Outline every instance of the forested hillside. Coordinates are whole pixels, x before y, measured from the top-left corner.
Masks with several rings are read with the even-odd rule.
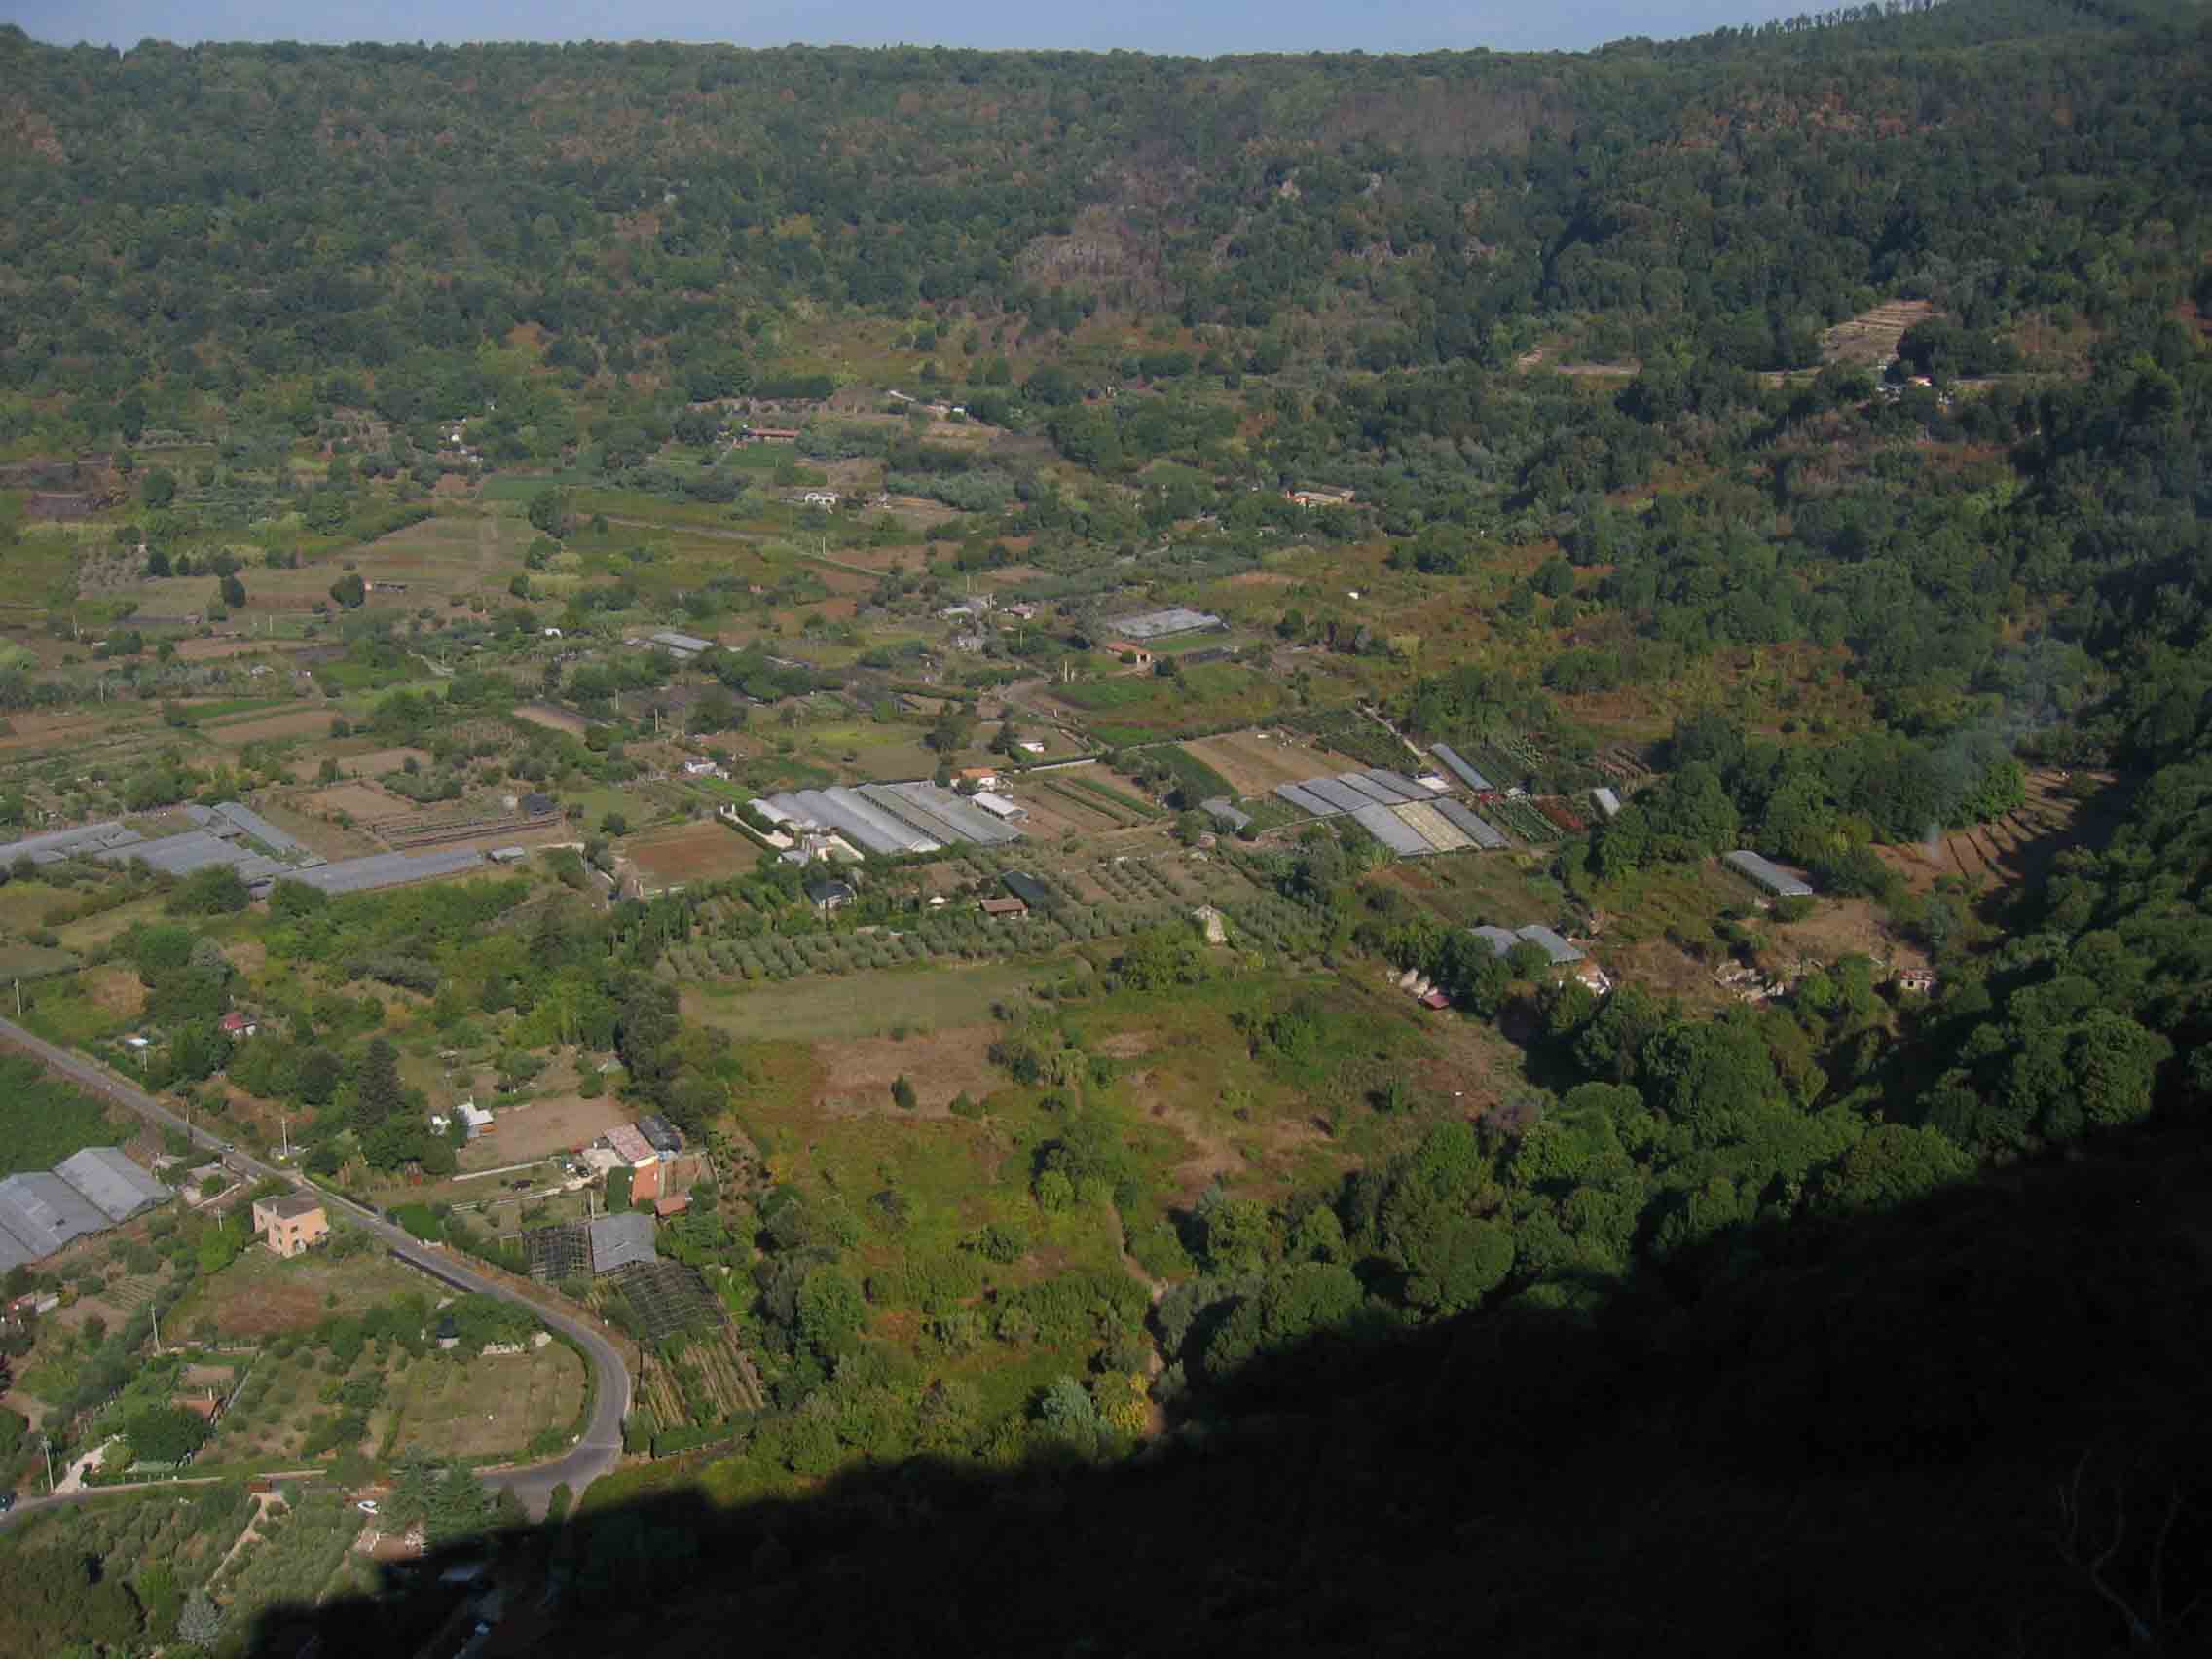
[[[170,1026],[141,1076],[213,1110],[498,1266],[525,1265],[512,1234],[413,1197],[459,1156],[422,1126],[423,1088],[480,1053],[504,1110],[546,1069],[716,1149],[722,1169],[655,1225],[749,1369],[745,1404],[705,1403],[696,1332],[651,1333],[628,1464],[563,1525],[509,1541],[579,1651],[836,1650],[2188,1653],[2212,1641],[2202,1332],[2211,1327],[2212,749],[2212,33],[2201,6],[1952,0],[1583,54],[1229,58],[651,46],[55,48],[0,32],[0,564],[18,587],[0,706],[60,735],[6,774],[0,818],[31,826],[230,798],[322,803],[332,836],[462,834],[430,808],[537,812],[560,850],[471,888],[248,900],[115,866],[11,871],[38,958],[105,909],[142,905],[33,996],[32,1017],[73,1042]],[[783,857],[766,796],[923,774],[1020,793],[1025,839],[868,856],[841,896]],[[1431,858],[1284,804],[1297,768],[1440,766],[1471,755],[1498,846]],[[407,1651],[452,1611],[434,1593],[276,1615],[232,1650]],[[298,628],[292,709],[242,676],[255,619]],[[123,761],[71,752],[139,703],[164,725]],[[1199,605],[1210,631],[1139,647],[1124,613]],[[1717,861],[1744,848],[1806,877],[1757,896]],[[263,1035],[235,1047],[217,1020],[250,1004]]]

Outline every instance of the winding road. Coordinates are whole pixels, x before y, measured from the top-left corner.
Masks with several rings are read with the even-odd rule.
[[[48,1068],[94,1093],[110,1098],[165,1128],[187,1134],[197,1146],[220,1154],[234,1169],[259,1178],[277,1180],[314,1195],[332,1215],[379,1239],[393,1256],[457,1289],[487,1295],[518,1305],[583,1351],[595,1375],[593,1412],[571,1451],[550,1462],[483,1473],[487,1486],[513,1491],[533,1519],[543,1518],[553,1488],[565,1484],[579,1499],[587,1485],[615,1466],[622,1453],[622,1427],[631,1400],[631,1379],[621,1355],[609,1342],[585,1323],[521,1296],[443,1249],[425,1245],[366,1207],[306,1182],[291,1171],[264,1163],[204,1129],[196,1128],[149,1095],[116,1078],[92,1061],[46,1041],[11,1021],[0,1018],[0,1041],[37,1057]],[[32,1510],[55,1500],[25,1498],[15,1513]]]

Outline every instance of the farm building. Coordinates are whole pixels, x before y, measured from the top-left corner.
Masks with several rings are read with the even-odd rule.
[[[658,1161],[659,1152],[636,1124],[619,1124],[608,1130],[605,1138],[623,1164],[633,1169],[652,1165]]]
[[[52,1255],[77,1237],[103,1231],[173,1196],[170,1190],[153,1181],[115,1147],[81,1150],[53,1170],[18,1173],[0,1181],[0,1272]]]
[[[1762,889],[1778,897],[1813,897],[1814,890],[1805,880],[1749,849],[1739,849],[1723,855],[1722,862]]]
[[[1116,640],[1106,643],[1101,648],[1108,654],[1129,667],[1140,670],[1148,670],[1154,665],[1154,658],[1150,651],[1132,642]]]
[[[1474,927],[1468,931],[1489,942],[1496,955],[1503,957],[1521,942],[1531,942],[1540,946],[1553,966],[1564,966],[1583,961],[1586,954],[1550,927],[1540,924],[1530,924],[1515,930],[1490,925]]]
[[[1042,883],[1027,874],[1010,871],[1002,875],[1002,883],[1008,892],[1034,908],[1044,906],[1050,903],[1051,895]]]
[[[984,915],[997,919],[1024,919],[1028,913],[1028,905],[1021,899],[1014,897],[987,897],[978,901],[978,908]]]
[[[55,1167],[55,1174],[86,1197],[113,1222],[121,1224],[143,1211],[167,1201],[173,1195],[116,1147],[92,1147],[80,1150]]]
[[[806,884],[806,894],[809,901],[825,913],[833,912],[851,903],[855,896],[853,888],[845,881],[833,879],[819,879]]]
[[[651,1216],[637,1211],[594,1218],[586,1224],[591,1271],[596,1275],[610,1272],[634,1263],[646,1263],[658,1260],[654,1244],[654,1223]]]
[[[1200,809],[1209,815],[1215,822],[1232,830],[1241,830],[1252,822],[1250,815],[1236,808],[1228,795],[1208,797],[1200,803]]]
[[[1495,787],[1486,776],[1467,762],[1449,745],[1439,743],[1432,746],[1432,754],[1444,766],[1469,788],[1484,793],[1494,793]]]
[[[973,805],[1000,820],[1016,821],[1027,818],[1027,809],[1008,796],[989,792],[980,792],[972,797]]]
[[[687,660],[716,647],[716,642],[671,630],[660,630],[649,635],[647,643],[666,650],[681,660]]]
[[[681,1152],[683,1144],[681,1132],[665,1118],[657,1114],[646,1114],[637,1119],[636,1129],[655,1151],[665,1157],[673,1157]]]
[[[0,865],[11,866],[20,859],[28,858],[36,865],[50,865],[73,857],[98,855],[107,850],[142,843],[144,836],[115,821],[103,821],[74,829],[47,832],[0,844]]]
[[[1608,820],[1618,815],[1621,809],[1621,803],[1615,792],[1606,786],[1592,789],[1591,798],[1595,806],[1604,818]]]
[[[1214,614],[1177,607],[1141,613],[1108,622],[1107,626],[1118,639],[1130,642],[1144,642],[1224,627],[1222,618]]]
[[[225,1036],[236,1042],[251,1038],[258,1033],[258,1023],[241,1012],[234,1011],[223,1015],[218,1025]]]
[[[513,865],[525,862],[528,856],[526,849],[518,846],[509,846],[493,850],[489,855],[494,863],[503,865]]]
[[[284,879],[295,880],[333,895],[368,891],[456,873],[482,864],[482,856],[475,850],[463,847],[432,849],[419,854],[384,853],[285,872]]]

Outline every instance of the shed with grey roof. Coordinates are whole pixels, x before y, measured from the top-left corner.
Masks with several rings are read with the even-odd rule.
[[[1340,813],[1343,809],[1314,793],[1302,785],[1285,783],[1274,787],[1273,793],[1279,797],[1314,817],[1329,817]]]
[[[1478,846],[1487,850],[1499,850],[1509,845],[1508,837],[1461,803],[1449,797],[1436,797],[1432,804],[1437,812],[1467,834]]]
[[[103,849],[133,844],[143,839],[139,832],[114,821],[104,821],[73,829],[46,832],[0,844],[0,865],[11,865],[20,858],[30,858],[34,864],[53,864],[71,857],[92,855]]]
[[[471,848],[443,848],[414,854],[387,853],[335,862],[300,870],[279,870],[286,879],[298,881],[332,895],[375,890],[456,873],[482,865],[482,854]]]
[[[1424,836],[1398,817],[1388,806],[1371,801],[1351,813],[1354,821],[1392,851],[1407,858],[1427,856],[1436,850]]]
[[[1335,781],[1371,800],[1387,805],[1399,804],[1414,797],[1376,780],[1359,771],[1354,771],[1339,775]]]
[[[55,1173],[100,1210],[111,1223],[122,1223],[144,1210],[169,1200],[174,1195],[116,1147],[91,1147],[80,1150],[55,1166]]]
[[[1496,955],[1505,956],[1517,945],[1524,942],[1534,943],[1543,949],[1550,965],[1565,966],[1584,959],[1585,953],[1547,925],[1530,924],[1515,930],[1490,925],[1470,928],[1471,933],[1489,942]]]
[[[1161,638],[1223,627],[1222,619],[1217,615],[1177,606],[1105,622],[1102,628],[1112,636],[1138,641]]]
[[[1412,779],[1389,768],[1369,767],[1362,769],[1365,777],[1375,783],[1395,791],[1400,800],[1428,800],[1432,793]]]
[[[1334,778],[1322,777],[1305,780],[1302,786],[1308,793],[1329,802],[1340,811],[1355,812],[1362,807],[1374,803],[1369,795]]]
[[[1251,816],[1235,807],[1227,795],[1206,798],[1199,807],[1218,823],[1233,830],[1242,830],[1252,822]]]
[[[277,853],[306,853],[308,849],[288,833],[240,802],[219,802],[211,811]]]
[[[113,1223],[89,1198],[50,1170],[15,1174],[0,1181],[0,1229],[15,1237],[33,1260],[55,1253],[78,1236],[106,1230]]]
[[[1739,849],[1724,854],[1722,862],[1766,891],[1779,897],[1812,897],[1815,891],[1805,880],[1749,849]]]
[[[1493,793],[1496,787],[1447,744],[1433,744],[1431,752],[1436,758],[1470,788],[1480,793]]]
[[[603,1274],[636,1263],[648,1263],[658,1260],[654,1244],[654,1222],[650,1216],[635,1211],[593,1218],[587,1225],[593,1274]]]

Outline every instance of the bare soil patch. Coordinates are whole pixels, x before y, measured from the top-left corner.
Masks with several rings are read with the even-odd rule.
[[[304,810],[326,815],[343,813],[358,821],[373,822],[406,815],[419,810],[413,803],[397,799],[366,784],[346,784],[323,789],[304,797],[300,804]]]
[[[543,703],[530,703],[516,706],[512,713],[520,719],[581,738],[590,724],[580,716]]]
[[[176,641],[176,656],[188,661],[214,660],[245,655],[273,653],[283,648],[276,642],[267,638],[240,637],[237,638],[189,638]]]
[[[949,1028],[898,1040],[887,1038],[848,1040],[818,1049],[825,1070],[816,1105],[832,1116],[882,1116],[942,1119],[949,1116],[949,1102],[962,1091],[979,1100],[1001,1085],[987,1059],[988,1048],[996,1032],[993,1026],[977,1025]],[[903,1074],[912,1084],[918,1101],[913,1112],[903,1112],[891,1101],[891,1084]]]
[[[1329,776],[1353,768],[1357,763],[1347,757],[1294,740],[1250,730],[1187,742],[1181,747],[1224,776],[1240,794],[1267,793],[1279,784],[1300,782],[1318,776]]]
[[[90,999],[99,1008],[119,1017],[136,1018],[143,1012],[146,1001],[146,992],[135,971],[107,967],[85,970],[79,979]]]
[[[253,742],[272,741],[313,735],[328,735],[331,715],[324,709],[303,708],[225,725],[211,725],[203,728],[203,734],[214,742],[230,747],[242,747]]]
[[[1894,356],[1902,334],[1917,323],[1935,314],[1934,305],[1924,300],[1899,300],[1875,307],[1825,331],[1821,342],[1824,361],[1845,361],[1872,365]]]
[[[501,1109],[496,1115],[496,1129],[464,1147],[458,1160],[462,1170],[494,1168],[578,1148],[600,1137],[610,1128],[633,1121],[636,1113],[608,1094],[589,1099],[571,1093],[538,1098],[527,1104]]]
[[[658,885],[696,880],[720,879],[753,867],[758,861],[758,847],[742,833],[712,820],[625,844],[624,855]]]

